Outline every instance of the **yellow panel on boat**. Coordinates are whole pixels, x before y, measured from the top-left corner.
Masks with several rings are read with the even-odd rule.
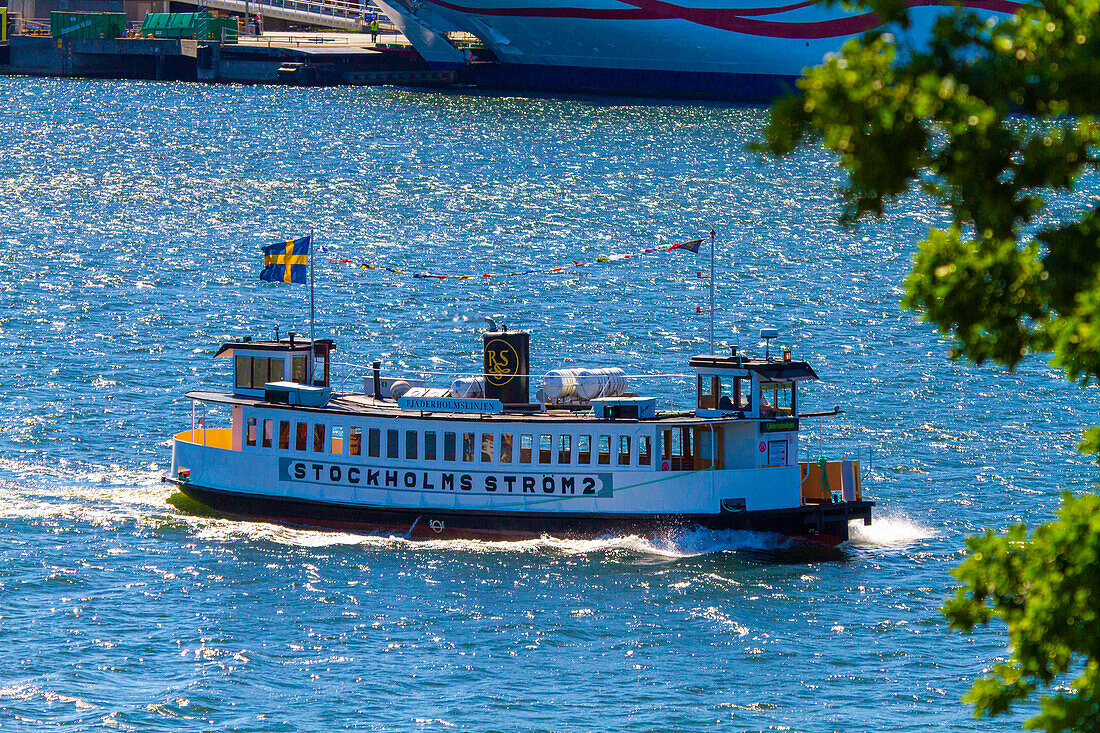
[[[192,443],[205,446],[226,449],[232,449],[232,430],[227,428],[187,430],[175,435],[175,439],[181,442]]]

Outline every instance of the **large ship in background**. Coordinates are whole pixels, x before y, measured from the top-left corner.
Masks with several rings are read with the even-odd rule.
[[[790,89],[804,68],[820,63],[827,53],[838,51],[846,40],[880,25],[879,17],[868,11],[809,1],[766,6],[755,0],[679,0],[684,4],[655,0],[378,0],[378,4],[431,65],[441,68],[466,68],[478,86],[556,92],[589,92],[649,96],[712,98],[742,101],[767,101]],[[928,37],[935,18],[955,7],[954,3],[917,0],[911,7],[912,25],[905,33],[918,42]],[[497,63],[479,63],[450,44],[447,34],[466,32],[479,39]],[[964,0],[963,7],[994,16],[1012,14],[1019,5],[1005,0]]]

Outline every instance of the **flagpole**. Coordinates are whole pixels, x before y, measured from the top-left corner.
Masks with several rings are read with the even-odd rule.
[[[315,379],[315,335],[314,331],[315,319],[314,274],[314,232],[311,228],[309,253],[310,271],[310,354],[309,367],[310,371],[309,380],[309,384],[313,386]]]
[[[710,354],[715,356],[714,323],[714,282],[715,272],[714,268],[715,258],[715,232],[712,227],[710,231],[711,247],[710,272]]]

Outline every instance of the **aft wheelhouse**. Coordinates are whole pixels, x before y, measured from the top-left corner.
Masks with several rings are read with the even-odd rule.
[[[597,536],[612,533],[648,533],[681,526],[768,531],[832,542],[846,541],[850,519],[870,523],[872,503],[862,499],[858,461],[799,462],[798,432],[803,419],[835,414],[799,412],[799,387],[818,377],[806,361],[738,354],[697,356],[688,363],[697,389],[690,409],[659,409],[666,398],[632,393],[619,369],[555,369],[544,375],[532,402],[529,387],[527,333],[505,330],[485,332],[482,373],[435,389],[420,379],[383,375],[378,361],[358,392],[330,389],[331,341],[303,342],[294,338],[226,343],[215,356],[233,359],[235,380],[232,392],[192,391],[192,428],[174,435],[170,481],[194,499],[227,514],[294,524],[387,532],[413,537]],[[228,415],[228,427],[207,427],[205,418],[214,409]]]

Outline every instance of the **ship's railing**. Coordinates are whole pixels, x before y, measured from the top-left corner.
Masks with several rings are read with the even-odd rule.
[[[644,383],[652,387],[642,396],[658,398],[658,405],[663,409],[667,398],[667,410],[672,411],[695,409],[695,374],[666,373],[625,374],[628,384]],[[449,386],[450,382],[458,378],[483,376],[480,372],[458,372],[409,368],[398,371],[391,368],[382,372],[381,376],[391,380],[397,378],[413,378],[440,382],[439,386]],[[333,388],[348,391],[362,384],[363,379],[369,379],[373,373],[371,367],[355,363],[333,362],[333,366],[348,367],[349,371]],[[532,384],[534,387],[542,375],[531,375]],[[587,403],[577,402],[578,405]]]
[[[14,34],[32,36],[51,36],[51,25],[49,19],[33,18],[23,18],[18,21],[18,26],[13,32]]]
[[[860,460],[843,459],[832,461],[825,460],[800,462],[801,495],[803,503],[834,503],[838,501],[862,501],[862,489],[860,477]]]
[[[484,46],[484,42],[474,34],[463,31],[447,31],[442,35],[457,48],[479,48]]]
[[[217,405],[212,405],[200,399],[191,398],[191,428],[175,435],[175,439],[184,442],[225,449],[233,449],[233,427],[207,427],[210,422],[225,424],[232,417]]]

